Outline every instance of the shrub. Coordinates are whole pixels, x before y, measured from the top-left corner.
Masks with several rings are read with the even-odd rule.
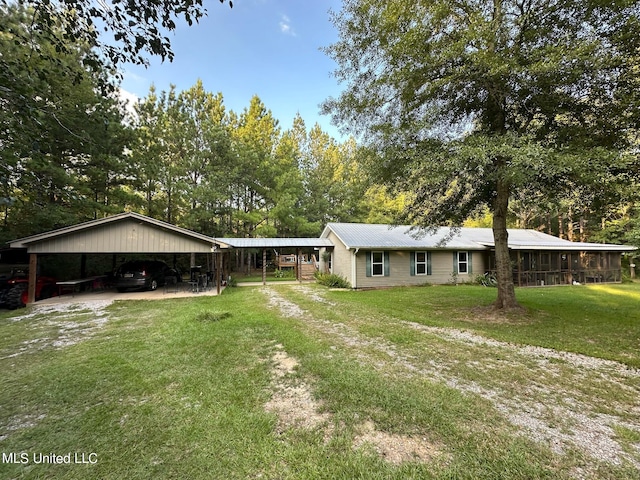
[[[293,269],[276,269],[274,272],[274,278],[294,278],[294,273]]]
[[[317,271],[314,275],[316,280],[319,284],[334,288],[351,288],[350,284],[344,277],[334,274],[326,273],[322,273]]]
[[[477,275],[475,283],[488,287],[497,287],[497,280],[496,275],[488,272],[483,275]]]

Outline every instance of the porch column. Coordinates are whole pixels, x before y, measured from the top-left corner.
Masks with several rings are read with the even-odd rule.
[[[29,254],[29,267],[28,290],[28,296],[27,303],[31,304],[35,302],[36,292],[37,270],[37,254]]]
[[[573,284],[573,280],[572,263],[572,257],[571,253],[567,253],[568,267],[568,284],[571,285]]]
[[[223,257],[222,266],[222,267],[224,278],[224,280],[226,283],[229,277],[231,265],[231,252],[228,252],[227,257],[227,261],[225,262]]]
[[[221,293],[222,273],[222,253],[220,252],[215,253],[216,259],[216,265],[215,269],[217,294],[219,295]]]
[[[299,247],[297,250],[296,262],[297,274],[297,280],[302,283],[302,275],[301,266],[302,268],[301,259],[301,250]]]
[[[267,257],[266,252],[267,254],[266,248],[263,248],[262,255],[262,280],[263,286],[266,285],[266,259]]]

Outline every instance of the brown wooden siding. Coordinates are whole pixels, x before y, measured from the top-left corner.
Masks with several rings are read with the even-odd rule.
[[[42,254],[49,253],[130,253],[134,252],[147,253],[202,253],[211,252],[212,243],[201,241],[173,232],[131,220],[126,221],[99,226],[85,231],[81,231],[35,243],[29,247],[29,252]]]

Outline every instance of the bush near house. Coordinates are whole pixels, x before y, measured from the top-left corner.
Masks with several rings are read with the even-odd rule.
[[[333,288],[351,288],[351,284],[343,277],[336,274],[324,273],[317,271],[314,275],[317,282],[322,285]]]

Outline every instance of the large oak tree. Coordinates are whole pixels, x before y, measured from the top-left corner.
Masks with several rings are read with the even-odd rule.
[[[103,53],[106,58],[114,65],[125,63],[147,64],[147,55],[156,55],[164,59],[173,60],[173,54],[167,32],[175,30],[178,21],[185,20],[190,26],[208,13],[201,0],[116,0],[104,1],[82,0],[20,0],[12,1],[2,0],[0,4],[4,9],[15,3],[31,12],[27,24],[30,33],[36,32],[47,37],[58,52],[67,50],[79,41],[85,42]],[[23,37],[28,44],[29,35]],[[228,5],[233,6],[232,0]]]
[[[575,184],[598,183],[599,176],[611,180],[628,171],[634,155],[624,155],[632,135],[638,129],[639,1],[559,0],[345,0],[342,10],[333,17],[340,39],[325,50],[337,63],[336,77],[346,85],[341,96],[327,100],[323,109],[348,131],[358,134],[382,158],[375,168],[398,189],[411,191],[409,218],[416,225],[431,226],[447,221],[458,225],[471,213],[487,205],[492,210],[498,281],[497,308],[517,308],[508,247],[507,215],[510,198],[515,191],[561,192]]]

